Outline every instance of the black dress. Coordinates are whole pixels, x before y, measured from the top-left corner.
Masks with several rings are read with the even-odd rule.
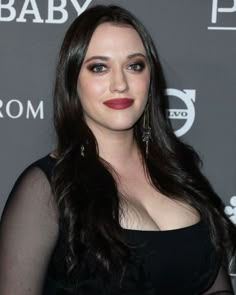
[[[220,260],[211,242],[207,224],[202,220],[193,225],[178,229],[162,231],[148,231],[123,229],[123,235],[129,244],[138,246],[133,250],[140,263],[128,265],[121,284],[116,277],[106,281],[105,275],[99,271],[91,273],[89,268],[80,274],[76,288],[72,286],[66,275],[65,260],[64,262],[65,252],[63,242],[57,222],[58,214],[51,192],[50,181],[52,170],[57,160],[48,155],[29,166],[18,179],[11,193],[3,212],[0,230],[0,294],[6,295],[5,290],[13,290],[15,288],[7,289],[7,280],[17,281],[14,295],[24,294],[24,290],[19,293],[19,287],[25,290],[25,294],[63,295],[122,295],[161,295],[234,294],[229,277]],[[90,266],[94,264],[96,270],[96,263],[91,256]]]

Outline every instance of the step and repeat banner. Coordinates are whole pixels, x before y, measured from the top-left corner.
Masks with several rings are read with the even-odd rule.
[[[65,32],[75,17],[92,5],[114,3],[125,7],[135,14],[145,25],[155,41],[167,79],[167,93],[171,107],[167,111],[177,135],[190,144],[198,151],[204,163],[203,170],[225,203],[225,209],[230,218],[236,223],[236,73],[236,0],[128,0],[110,1],[82,0],[0,0],[0,126],[1,142],[0,165],[1,188],[0,193],[0,214],[15,180],[24,168],[34,161],[50,152],[54,147],[55,138],[52,120],[52,98],[55,69],[60,45]]]

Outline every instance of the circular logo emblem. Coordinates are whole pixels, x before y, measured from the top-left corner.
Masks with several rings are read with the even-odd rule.
[[[182,91],[177,89],[171,88],[170,88],[166,90],[166,92],[167,96],[171,97],[175,97],[181,100],[182,104],[180,105],[184,104],[185,108],[172,108],[167,110],[168,116],[171,120],[181,120],[181,126],[176,128],[175,132],[176,136],[180,137],[189,131],[193,124],[195,119],[195,109],[194,105],[196,94],[196,90],[192,89],[185,89]]]

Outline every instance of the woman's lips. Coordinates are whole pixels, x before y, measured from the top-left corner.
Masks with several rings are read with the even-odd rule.
[[[115,99],[111,99],[104,102],[102,103],[104,104],[108,107],[114,109],[120,110],[121,109],[125,109],[131,106],[134,102],[134,100],[129,98],[119,98]]]

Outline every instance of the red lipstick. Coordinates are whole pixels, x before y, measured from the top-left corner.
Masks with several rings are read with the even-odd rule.
[[[125,109],[131,106],[134,102],[134,100],[129,98],[119,98],[115,99],[111,99],[104,102],[102,103],[104,104],[108,107],[114,109],[120,110],[121,109]]]

